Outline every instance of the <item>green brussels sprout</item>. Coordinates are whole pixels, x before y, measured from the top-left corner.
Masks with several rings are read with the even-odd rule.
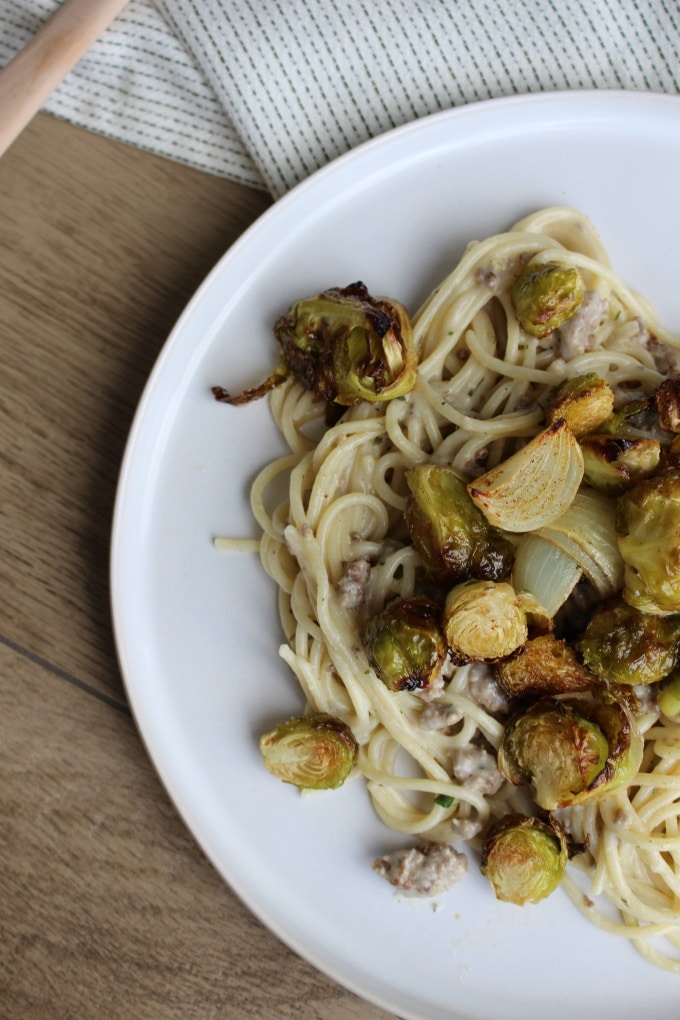
[[[680,670],[674,670],[659,686],[657,693],[657,703],[660,710],[665,716],[673,721],[680,721]]]
[[[554,391],[546,415],[547,424],[550,425],[563,418],[574,435],[579,438],[596,429],[611,416],[614,406],[614,394],[610,385],[594,373],[589,373],[569,379],[565,379]]]
[[[428,687],[444,662],[447,652],[443,635],[439,623],[439,611],[436,605],[425,597],[417,596],[409,599],[396,600],[386,606],[383,611],[369,619],[362,629],[361,637],[369,660],[383,683],[392,691],[406,690],[411,691]]]
[[[518,593],[508,582],[478,581],[471,580],[458,585],[451,590],[446,597],[443,618],[443,625],[446,641],[454,661],[458,663],[481,661],[493,662],[510,655],[528,639],[528,617],[541,609],[531,596]]]
[[[585,436],[580,440],[584,463],[584,480],[598,491],[612,495],[619,495],[656,471],[661,461],[661,443],[656,439],[650,438],[618,436],[603,434]]]
[[[582,279],[578,269],[553,263],[537,266],[530,264],[524,268],[515,281],[511,291],[511,298],[519,323],[525,331],[539,338],[544,337],[572,317],[582,303],[584,296],[584,288]]]
[[[260,749],[265,767],[274,775],[283,781],[304,789],[323,789],[336,788],[342,785],[354,766],[358,755],[358,744],[349,727],[341,720],[325,713],[315,713],[307,716],[293,717],[281,723],[272,731],[262,736],[260,740]]]
[[[578,700],[544,698],[515,715],[507,725],[498,753],[498,768],[503,776],[516,785],[527,782],[531,785],[536,805],[548,811],[598,797],[630,781],[638,769],[642,755],[642,738],[623,704],[612,697],[608,702],[587,701],[585,697]]]
[[[618,542],[624,565],[624,582],[623,597],[627,603],[645,613],[662,615],[680,612],[680,469],[669,468],[660,474],[643,480],[617,499],[617,522]]]
[[[637,685],[655,683],[667,676],[680,661],[680,615],[657,616],[644,613],[619,599],[601,605],[592,616],[578,644],[578,648],[587,667],[602,680],[618,684]]]
[[[284,360],[297,380],[323,400],[351,406],[361,400],[385,401],[409,392],[415,384],[417,361],[410,320],[405,309],[396,301],[371,297],[363,283],[358,282],[342,289],[330,289],[316,296],[299,301],[275,323],[274,333],[281,346]]]
[[[501,531],[489,523],[483,513],[472,501],[465,483],[452,468],[424,463],[416,466],[407,473],[406,478],[409,490],[404,517],[413,545],[419,554],[428,573],[453,581],[474,578],[498,580],[510,573],[514,556],[514,545]]]
[[[582,664],[573,648],[564,640],[556,637],[552,632],[529,639],[510,657],[496,664],[495,669],[497,679],[501,688],[508,697],[517,699],[590,690],[597,681],[597,677]]]
[[[417,357],[409,315],[403,305],[392,299],[372,297],[363,283],[357,282],[345,288],[331,288],[316,296],[300,300],[274,322],[274,335],[280,346],[280,363],[264,382],[235,396],[217,385],[211,389],[216,400],[235,405],[247,403],[264,395],[292,375],[302,386],[327,403],[348,406],[362,401],[386,401],[405,394],[414,387],[417,371]]]
[[[560,884],[564,876],[569,855],[566,837],[556,822],[544,821],[536,817],[517,814],[511,814],[504,817],[494,825],[485,838],[482,850],[480,866],[481,871],[489,880],[499,900],[519,905],[539,902],[551,894]]]
[[[604,768],[608,753],[608,743],[600,728],[565,702],[549,699],[536,703],[512,719],[506,728],[498,755],[498,768],[504,777],[517,785],[527,781],[532,785],[536,802],[542,808],[549,810],[574,803],[577,797],[590,787]]]

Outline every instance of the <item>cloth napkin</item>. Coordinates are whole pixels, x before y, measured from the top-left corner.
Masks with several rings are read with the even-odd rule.
[[[680,0],[368,0],[132,0],[46,103],[46,110],[90,129],[207,171],[281,195],[322,165],[370,137],[433,112],[498,96],[569,89],[625,89],[672,93],[680,92]],[[58,6],[57,0],[0,0],[0,67],[10,59]]]

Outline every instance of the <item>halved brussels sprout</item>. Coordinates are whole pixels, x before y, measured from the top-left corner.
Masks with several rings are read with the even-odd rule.
[[[607,740],[599,726],[579,713],[568,702],[544,698],[513,718],[507,726],[498,754],[498,766],[502,775],[516,785],[527,782],[532,786],[536,803],[547,811],[574,803],[596,780],[606,765],[609,749]]]
[[[547,617],[540,617],[540,608],[534,598],[517,591],[508,582],[468,581],[454,587],[447,595],[443,615],[443,624],[446,641],[455,662],[460,663],[479,661],[493,662],[510,655],[528,639],[528,618],[535,614],[543,627],[547,624]]]
[[[293,717],[281,723],[272,731],[262,736],[260,740],[260,749],[265,767],[274,775],[283,781],[305,789],[323,789],[336,788],[342,785],[354,766],[358,753],[358,744],[350,728],[342,720],[324,713],[315,713],[307,716]]]
[[[583,301],[584,289],[582,278],[578,269],[553,263],[536,266],[529,263],[518,276],[511,290],[511,296],[516,315],[523,329],[530,334],[542,338],[561,325],[574,314]]]
[[[604,681],[618,684],[635,685],[655,683],[667,676],[680,661],[680,615],[656,616],[641,612],[620,599],[598,606],[578,644],[584,662],[589,669]]]
[[[661,458],[661,443],[656,439],[650,438],[618,436],[602,434],[584,436],[580,441],[584,460],[584,480],[598,491],[612,495],[619,495],[635,485],[639,481],[652,475],[658,468]]]
[[[517,814],[511,814],[504,817],[492,827],[483,844],[480,867],[482,872],[489,880],[499,900],[519,905],[538,902],[544,899],[558,887],[564,876],[569,856],[567,840],[561,828],[554,822],[544,821],[536,817]]]
[[[680,470],[671,468],[662,473],[642,481],[618,498],[617,517],[618,543],[625,567],[623,596],[626,602],[645,613],[664,615],[680,612]]]
[[[407,473],[406,480],[410,491],[405,510],[405,521],[414,546],[429,573],[453,581],[471,577],[483,579],[499,580],[510,572],[514,555],[514,545],[500,530],[492,526],[470,498],[466,485],[452,468],[425,463],[417,465]]]
[[[345,288],[331,288],[316,296],[299,301],[275,322],[274,333],[281,346],[285,362],[302,385],[324,400],[349,406],[361,400],[385,401],[409,392],[415,383],[417,362],[410,320],[404,307],[397,301],[372,297],[363,283],[358,282]]]
[[[614,394],[610,385],[594,373],[589,373],[565,380],[554,391],[546,415],[547,424],[552,424],[560,419],[564,419],[574,435],[579,438],[596,429],[611,416],[614,406]]]
[[[556,637],[552,632],[529,639],[511,657],[496,664],[495,671],[500,686],[509,698],[531,698],[544,695],[553,695],[590,690],[597,681],[593,673],[582,664],[573,648],[564,640]]]
[[[386,606],[383,611],[369,619],[362,630],[361,636],[369,660],[380,678],[389,689],[394,691],[423,689],[428,686],[443,664],[447,652],[443,634],[439,622],[439,609],[433,602],[423,596],[416,596],[409,599],[396,600]]]
[[[274,334],[280,346],[280,364],[263,383],[234,396],[217,385],[211,390],[217,400],[235,405],[247,403],[264,395],[291,375],[306,389],[312,391],[318,399],[346,407],[361,401],[386,401],[405,394],[414,387],[417,371],[417,358],[410,319],[405,307],[394,299],[372,297],[361,281],[344,288],[331,288],[315,296],[300,300],[275,321]]]
[[[597,797],[631,780],[639,767],[642,754],[642,738],[623,704],[613,699],[606,702],[584,698],[577,700],[545,698],[516,715],[508,724],[498,753],[498,766],[501,773],[513,784],[530,783],[537,806],[547,810],[564,807]]]

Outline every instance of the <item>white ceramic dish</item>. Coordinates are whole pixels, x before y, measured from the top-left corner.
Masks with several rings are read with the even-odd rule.
[[[680,202],[680,99],[604,92],[548,95],[492,101],[425,119],[372,141],[318,173],[269,210],[220,261],[184,312],[155,367],[136,415],[120,479],[112,546],[112,601],[120,661],[133,711],[150,755],[185,822],[221,874],[259,917],[288,944],[337,981],[404,1018],[427,1020],[485,1018],[573,1020],[576,1015],[677,1020],[680,979],[647,964],[629,945],[591,927],[560,892],[536,907],[518,908],[496,902],[474,865],[466,881],[434,904],[399,900],[371,870],[370,860],[396,841],[374,817],[360,783],[306,800],[268,775],[261,764],[256,739],[264,727],[301,707],[301,694],[276,653],[280,639],[273,588],[254,554],[216,553],[214,535],[256,535],[247,504],[248,484],[258,468],[282,450],[265,401],[236,409],[215,403],[209,389],[215,383],[236,390],[263,377],[273,362],[272,321],[297,297],[362,278],[373,292],[396,296],[413,309],[454,263],[469,240],[497,232],[531,210],[556,203],[576,206],[594,220],[621,276],[656,303],[669,327],[680,328]]]

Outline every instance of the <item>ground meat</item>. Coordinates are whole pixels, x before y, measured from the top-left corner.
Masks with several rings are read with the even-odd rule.
[[[588,350],[592,350],[595,345],[595,335],[597,328],[608,313],[608,303],[595,291],[589,291],[585,295],[582,303],[575,314],[570,318],[559,328],[560,346],[560,356],[568,361]]]
[[[429,702],[437,701],[443,691],[448,683],[455,668],[449,657],[447,656],[438,671],[431,679],[429,684],[422,688],[416,689],[412,692],[423,700]]]
[[[373,869],[382,877],[406,895],[416,897],[435,896],[447,890],[467,874],[468,863],[466,856],[447,845],[433,844],[425,844],[418,848],[394,851],[378,858],[373,862]]]
[[[640,335],[636,337],[647,349],[653,356],[656,369],[664,376],[680,374],[680,351],[659,341],[651,335],[641,323]]]
[[[504,782],[503,778],[498,769],[495,757],[482,747],[470,745],[456,750],[452,753],[452,770],[454,778],[462,785],[485,795],[491,795],[497,792]]]
[[[422,728],[429,731],[442,731],[451,729],[454,726],[463,718],[463,712],[446,702],[436,701],[426,705],[420,716],[419,723]]]
[[[357,608],[364,602],[366,590],[370,577],[371,567],[370,561],[366,559],[359,559],[346,564],[345,571],[337,586],[342,606],[349,609]]]
[[[459,839],[465,841],[469,841],[479,834],[483,827],[481,822],[477,820],[458,818],[454,817],[451,821],[451,827],[453,831],[455,839]]]
[[[478,705],[494,716],[506,714],[510,709],[510,703],[499,685],[491,668],[485,664],[479,663],[470,667],[467,676],[467,685],[470,696]]]

